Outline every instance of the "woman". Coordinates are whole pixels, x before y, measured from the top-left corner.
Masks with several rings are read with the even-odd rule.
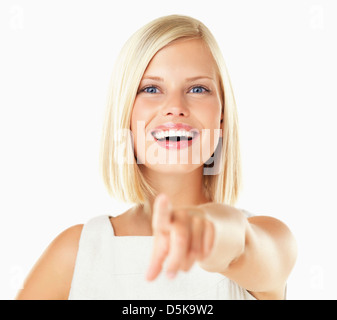
[[[32,270],[19,294],[19,299],[284,299],[287,279],[296,260],[296,245],[292,234],[282,222],[272,217],[249,215],[247,211],[234,208],[240,187],[240,159],[237,114],[229,77],[220,51],[212,34],[200,21],[186,16],[172,15],[154,20],[136,32],[123,47],[114,69],[102,140],[101,165],[104,181],[111,196],[136,205],[124,213],[114,217],[106,216],[95,217],[84,225],[73,226],[61,233],[50,245]]]

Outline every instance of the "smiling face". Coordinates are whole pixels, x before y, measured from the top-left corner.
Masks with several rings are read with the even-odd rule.
[[[173,173],[194,171],[210,158],[214,151],[221,135],[222,106],[218,72],[214,59],[208,47],[201,39],[178,40],[163,48],[153,57],[146,70],[140,83],[131,116],[131,129],[134,139],[134,150],[138,163],[142,163],[146,168],[159,172]],[[155,137],[152,133],[159,126],[167,123],[183,125],[171,128],[171,132],[166,128],[157,129]],[[181,142],[164,141],[167,134],[180,136]],[[196,136],[191,132],[199,132]],[[189,141],[193,135],[193,141]]]

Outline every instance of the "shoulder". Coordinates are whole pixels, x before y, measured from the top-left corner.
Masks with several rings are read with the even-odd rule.
[[[50,299],[54,300],[63,299],[67,299],[70,289],[74,269],[81,235],[83,227],[83,224],[79,224],[68,228],[59,234],[48,246],[34,266],[25,281],[23,288],[18,294],[16,298],[19,299]]]
[[[78,224],[68,228],[63,231],[54,239],[50,245],[54,247],[55,247],[66,245],[69,250],[75,246],[76,248],[78,244],[78,241],[80,238],[82,230],[84,225],[82,224]]]
[[[49,253],[51,255],[53,254],[59,258],[61,258],[61,263],[66,264],[69,266],[73,266],[73,263],[76,258],[77,253],[79,245],[79,242],[84,225],[83,224],[79,224],[70,227],[66,229],[57,236],[48,247]]]

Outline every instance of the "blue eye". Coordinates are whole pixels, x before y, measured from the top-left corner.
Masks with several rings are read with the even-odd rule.
[[[150,86],[145,88],[141,91],[152,94],[157,93],[158,93],[158,88],[157,88],[153,86]]]
[[[210,91],[202,86],[196,86],[191,89],[192,93],[203,93],[208,92]]]

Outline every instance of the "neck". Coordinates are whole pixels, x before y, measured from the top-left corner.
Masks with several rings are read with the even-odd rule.
[[[144,175],[156,192],[156,194],[165,193],[169,198],[172,204],[173,208],[176,208],[190,206],[196,206],[210,201],[204,193],[202,167],[189,173],[180,174],[178,173],[173,174],[171,173],[146,172],[142,171]],[[153,205],[155,198],[156,197],[152,197],[147,200],[143,206],[143,211],[152,221]]]

